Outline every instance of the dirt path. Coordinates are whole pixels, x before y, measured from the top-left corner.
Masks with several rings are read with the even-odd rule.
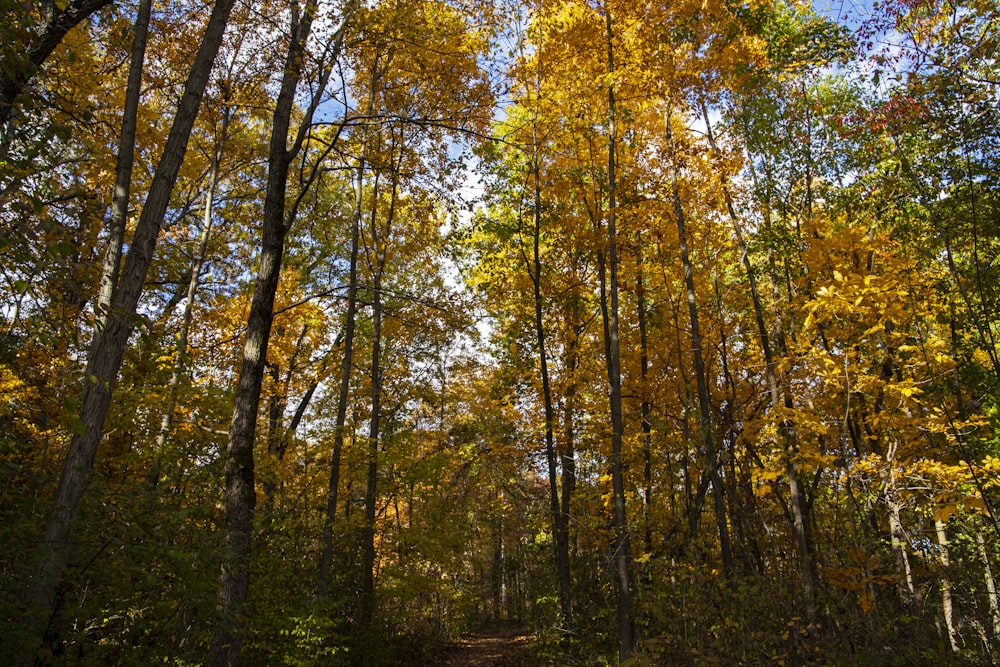
[[[452,645],[445,655],[439,667],[536,667],[540,664],[532,655],[529,649],[530,636],[523,628],[505,627],[497,627],[471,634]]]

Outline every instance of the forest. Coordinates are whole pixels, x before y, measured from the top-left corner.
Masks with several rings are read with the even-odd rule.
[[[0,0],[0,662],[7,665],[439,665],[453,640],[498,623],[526,630],[537,665],[983,665],[1000,663],[1000,84],[1000,4],[982,0],[522,0]]]

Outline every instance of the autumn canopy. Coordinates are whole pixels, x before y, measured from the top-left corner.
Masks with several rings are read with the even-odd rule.
[[[1000,8],[991,0],[808,3],[795,0],[213,0],[0,0],[0,662],[12,665],[436,665],[463,633],[504,622],[526,630],[537,665],[852,664],[992,664],[1000,654],[1000,150]]]

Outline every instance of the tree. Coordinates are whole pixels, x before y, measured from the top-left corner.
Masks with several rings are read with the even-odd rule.
[[[80,412],[81,431],[71,441],[50,517],[46,524],[43,543],[47,552],[41,559],[38,572],[26,596],[27,610],[22,623],[33,639],[23,645],[26,653],[20,655],[21,662],[31,660],[39,638],[55,605],[56,589],[71,555],[70,533],[90,477],[116,377],[120,368],[131,326],[160,227],[215,56],[219,48],[233,2],[229,0],[220,0],[214,7],[185,86],[185,92],[178,105],[171,131],[131,242],[130,249],[110,305],[111,312],[103,331],[96,332],[88,357],[84,392]]]
[[[996,581],[1000,460],[995,311],[997,307],[994,8],[985,2],[879,4],[864,21],[824,16],[803,5],[684,0],[667,5],[561,0],[498,4],[409,0],[374,3],[274,3],[216,18],[199,54],[209,10],[192,4],[106,6],[72,28],[37,66],[28,62],[44,19],[77,5],[10,5],[0,58],[23,88],[8,107],[0,156],[0,534],[0,616],[10,662],[106,664],[210,661],[221,664],[417,664],[446,662],[440,647],[476,626],[502,620],[530,626],[538,659],[554,663],[816,662],[861,663],[907,662],[991,662],[1000,626]]]
[[[286,234],[294,223],[302,195],[289,207],[286,200],[290,167],[308,137],[313,116],[325,93],[326,85],[339,56],[347,25],[353,12],[353,4],[343,9],[340,24],[333,32],[324,53],[320,57],[311,100],[290,147],[288,139],[295,99],[306,63],[306,46],[319,9],[318,1],[310,0],[301,9],[296,2],[291,5],[287,52],[273,115],[268,160],[268,177],[263,211],[260,264],[248,318],[236,397],[226,453],[226,512],[225,545],[227,552],[220,585],[221,621],[213,640],[209,661],[213,665],[240,665],[245,607],[248,598],[254,506],[256,501],[253,446],[265,364],[273,319],[274,301],[280,276]],[[306,191],[317,173],[315,167],[308,180],[299,186]]]

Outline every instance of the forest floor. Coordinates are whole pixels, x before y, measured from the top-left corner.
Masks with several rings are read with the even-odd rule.
[[[530,652],[530,635],[525,629],[511,626],[497,626],[473,633],[453,643],[445,653],[439,667],[535,667],[541,664]]]

